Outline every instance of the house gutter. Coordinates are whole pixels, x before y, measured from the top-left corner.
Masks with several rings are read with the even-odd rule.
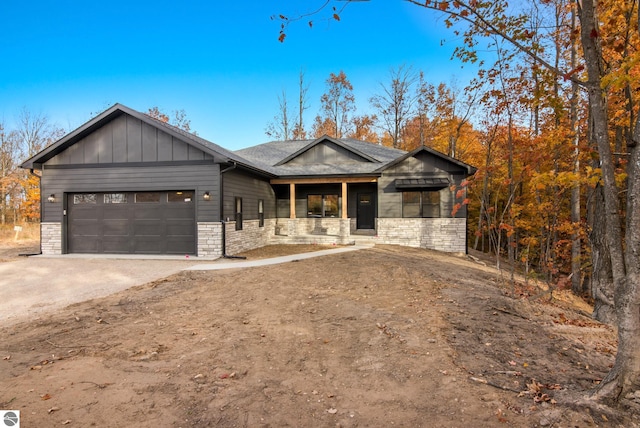
[[[219,199],[220,213],[222,228],[222,258],[231,259],[247,259],[243,256],[235,256],[226,254],[226,221],[224,217],[224,196],[223,191],[224,187],[223,182],[223,174],[229,171],[233,170],[237,168],[237,162],[231,160],[232,165],[220,171],[220,184]]]

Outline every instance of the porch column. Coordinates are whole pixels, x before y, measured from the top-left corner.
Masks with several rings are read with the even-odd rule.
[[[347,207],[348,203],[347,194],[347,183],[346,181],[342,181],[342,209],[341,218],[343,219],[347,219]]]
[[[296,200],[295,183],[290,183],[290,219],[295,219],[296,217]]]

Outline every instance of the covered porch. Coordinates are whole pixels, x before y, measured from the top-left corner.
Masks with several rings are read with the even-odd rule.
[[[348,244],[365,237],[375,236],[375,221],[377,213],[377,176],[364,177],[280,178],[271,180],[277,199],[277,217],[275,239],[295,243],[325,243]]]

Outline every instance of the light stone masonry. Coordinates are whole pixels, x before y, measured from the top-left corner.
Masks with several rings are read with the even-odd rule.
[[[62,254],[62,223],[46,222],[40,224],[41,234],[41,251],[43,255],[58,255]]]
[[[259,220],[247,220],[243,221],[243,230],[235,230],[236,223],[232,221],[226,223],[226,255],[232,255],[268,245],[271,239],[274,235],[276,224],[276,219],[265,219],[262,227],[259,226]]]
[[[222,242],[221,238],[222,234],[222,223],[218,222],[199,222],[197,225],[197,257],[222,257]]]
[[[381,243],[401,245],[431,249],[446,252],[462,253],[466,252],[466,219],[462,218],[378,218],[376,228],[378,237]]]

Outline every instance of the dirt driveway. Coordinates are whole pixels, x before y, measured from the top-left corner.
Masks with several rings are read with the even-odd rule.
[[[65,258],[19,257],[0,262],[0,326],[20,321],[25,321],[71,304],[115,293],[137,285],[144,284],[173,274],[194,264],[194,262],[182,260],[132,260]]]
[[[469,260],[428,251],[378,245],[372,249],[336,254],[277,265],[219,271],[186,271],[105,297],[74,304],[37,319],[0,328],[0,409],[20,410],[24,426],[111,426],[164,427],[273,427],[296,426],[331,427],[537,427],[640,426],[640,415],[631,408],[618,413],[587,405],[583,399],[610,369],[616,349],[615,329],[590,320],[583,302],[561,300],[562,292],[553,292],[554,299],[533,298],[542,291],[526,284],[503,284],[495,270]]]

